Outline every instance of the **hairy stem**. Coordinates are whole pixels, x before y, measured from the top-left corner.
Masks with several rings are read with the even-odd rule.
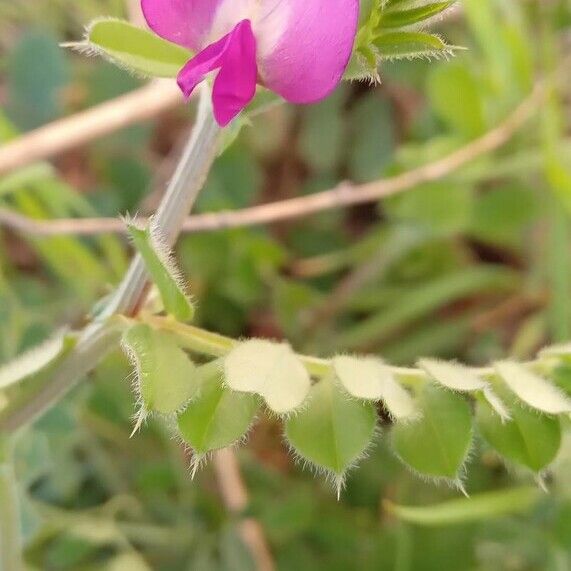
[[[190,351],[211,357],[222,357],[228,354],[239,342],[231,338],[193,326],[177,322],[167,317],[151,316],[144,316],[144,321],[157,328],[176,334],[179,344],[184,348]],[[297,354],[299,358],[311,376],[318,378],[326,376],[330,372],[331,360],[307,355]],[[427,379],[426,373],[417,368],[390,367],[403,383],[415,387],[419,382]]]
[[[117,313],[134,315],[144,299],[148,281],[146,269],[140,256],[136,256],[111,301],[94,322],[80,333],[78,343],[45,383],[31,390],[15,403],[0,411],[0,432],[13,431],[34,421],[58,402],[118,344],[118,329],[108,323],[108,318]],[[208,88],[202,87],[197,119],[192,134],[157,212],[155,222],[168,245],[172,246],[180,233],[182,225],[201,189],[217,153],[221,130],[215,122],[210,108]]]
[[[0,571],[23,571],[22,548],[20,534],[20,521],[18,505],[17,486],[13,465],[12,448],[12,441],[10,437],[0,435]]]
[[[0,410],[0,434],[13,432],[22,427],[33,422],[63,398],[67,393],[80,379],[94,368],[118,343],[120,336],[120,329],[115,326],[101,325],[96,324],[88,327],[69,354],[54,371],[52,375],[44,382],[35,386],[29,387],[24,386],[22,394],[14,398],[4,409]]]
[[[194,204],[209,172],[217,152],[220,133],[220,129],[213,118],[209,101],[209,90],[203,85],[199,105],[197,121],[190,140],[185,149],[165,195],[154,217],[154,221],[167,245],[173,246],[180,233],[183,223]],[[140,255],[136,255],[114,298],[102,314],[102,319],[117,313],[130,315],[135,312],[143,294],[147,283],[147,274],[144,262]]]
[[[226,356],[233,348],[239,344],[237,340],[194,326],[178,322],[169,317],[154,316],[144,315],[141,319],[155,328],[170,332],[176,335],[180,346],[189,351],[210,357],[217,358]],[[411,388],[416,388],[430,379],[428,373],[421,368],[392,366],[386,365],[402,384]],[[330,372],[331,360],[308,355],[296,354],[312,377],[319,378],[326,376]],[[532,371],[542,372],[554,366],[548,362],[554,360],[547,355],[544,359],[541,355],[539,357],[523,364]],[[471,368],[474,372],[484,377],[493,377],[496,373],[492,366]],[[134,320],[121,317],[120,320],[125,324],[133,323]]]

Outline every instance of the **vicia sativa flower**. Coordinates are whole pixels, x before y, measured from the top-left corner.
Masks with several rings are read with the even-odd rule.
[[[161,37],[190,49],[196,54],[181,70],[178,77],[179,86],[187,98],[209,72],[217,71],[212,95],[215,118],[220,125],[225,126],[253,100],[258,82],[290,102],[300,104],[316,102],[327,96],[339,83],[348,64],[357,32],[359,0],[142,0],[143,13],[151,29]]]

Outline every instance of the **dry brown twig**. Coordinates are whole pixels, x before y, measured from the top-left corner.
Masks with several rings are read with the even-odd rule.
[[[161,113],[180,105],[184,102],[175,83],[171,81],[154,81],[148,85],[122,96],[66,118],[56,121],[22,136],[0,147],[0,175],[25,166],[40,160],[54,157],[64,152],[133,124],[155,117]]]
[[[213,457],[214,468],[219,488],[222,494],[224,503],[231,514],[239,517],[249,504],[248,492],[242,477],[237,457],[233,450],[226,448],[216,452]],[[258,521],[250,517],[239,520],[239,531],[242,539],[252,554],[258,571],[272,571],[276,568],[262,527]]]
[[[479,138],[441,159],[394,177],[356,186],[346,182],[333,189],[314,194],[233,211],[195,215],[188,218],[183,227],[184,232],[193,233],[267,224],[303,217],[322,211],[372,202],[403,192],[421,184],[440,179],[452,173],[481,156],[491,152],[506,144],[537,110],[545,92],[542,84],[538,84],[530,95],[498,126]],[[34,220],[5,209],[0,209],[0,224],[31,236],[76,235],[86,236],[107,233],[121,234],[126,232],[123,222],[117,218],[94,218],[47,220],[43,221]]]

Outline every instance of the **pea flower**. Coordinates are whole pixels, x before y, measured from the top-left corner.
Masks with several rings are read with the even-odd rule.
[[[326,97],[339,83],[350,59],[358,24],[359,0],[141,0],[143,12],[150,28],[161,37],[192,50],[196,55],[183,67],[178,76],[178,83],[185,96],[189,97],[193,90],[211,72],[219,70],[214,82],[212,97],[215,120],[224,127],[252,101],[258,83],[273,91],[289,102],[298,104],[313,103]]]

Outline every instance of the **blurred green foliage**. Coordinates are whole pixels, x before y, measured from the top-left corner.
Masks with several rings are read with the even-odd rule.
[[[410,363],[422,355],[460,358],[477,364],[506,354],[525,358],[547,342],[567,339],[571,330],[570,277],[571,138],[568,112],[569,74],[560,68],[571,23],[569,0],[462,0],[462,10],[435,27],[455,44],[468,47],[451,61],[384,63],[381,86],[346,84],[325,102],[306,108],[280,107],[260,116],[218,160],[198,205],[200,211],[226,210],[331,188],[343,180],[365,182],[405,171],[441,157],[496,126],[528,93],[538,75],[556,71],[547,86],[550,97],[527,127],[505,147],[440,180],[372,205],[325,213],[269,228],[249,228],[188,236],[181,240],[178,253],[197,303],[199,320],[205,327],[235,336],[288,337],[299,350],[327,354],[340,349],[378,353],[395,363]],[[189,460],[164,426],[153,421],[136,439],[128,440],[134,406],[125,359],[115,354],[63,403],[18,438],[17,446],[27,557],[31,569],[66,571],[79,569],[248,570],[254,566],[221,502],[208,466],[191,482],[188,476]],[[434,528],[405,523],[381,508],[382,498],[407,506],[438,504],[458,493],[420,480],[400,466],[385,437],[350,479],[339,503],[329,487],[287,461],[282,438],[269,420],[258,426],[240,457],[252,498],[248,511],[263,523],[280,570],[547,570],[571,568],[571,441],[565,429],[561,456],[546,476],[551,492],[519,514]],[[141,82],[97,60],[90,60],[58,50],[57,42],[80,38],[82,25],[99,15],[125,16],[123,0],[18,0],[0,3],[0,140],[7,141],[21,132],[133,89]],[[179,141],[191,113],[180,109],[153,123],[133,127],[59,159],[54,167],[41,163],[0,179],[0,204],[37,219],[147,212],[165,178],[158,166]],[[125,241],[114,236],[32,238],[3,231],[0,242],[0,360],[6,360],[46,337],[57,325],[81,322],[92,303],[110,291],[125,269],[129,250]],[[530,474],[502,465],[480,440],[473,451],[467,487],[471,494],[530,483]],[[569,371],[561,371],[560,386],[569,388]]]

